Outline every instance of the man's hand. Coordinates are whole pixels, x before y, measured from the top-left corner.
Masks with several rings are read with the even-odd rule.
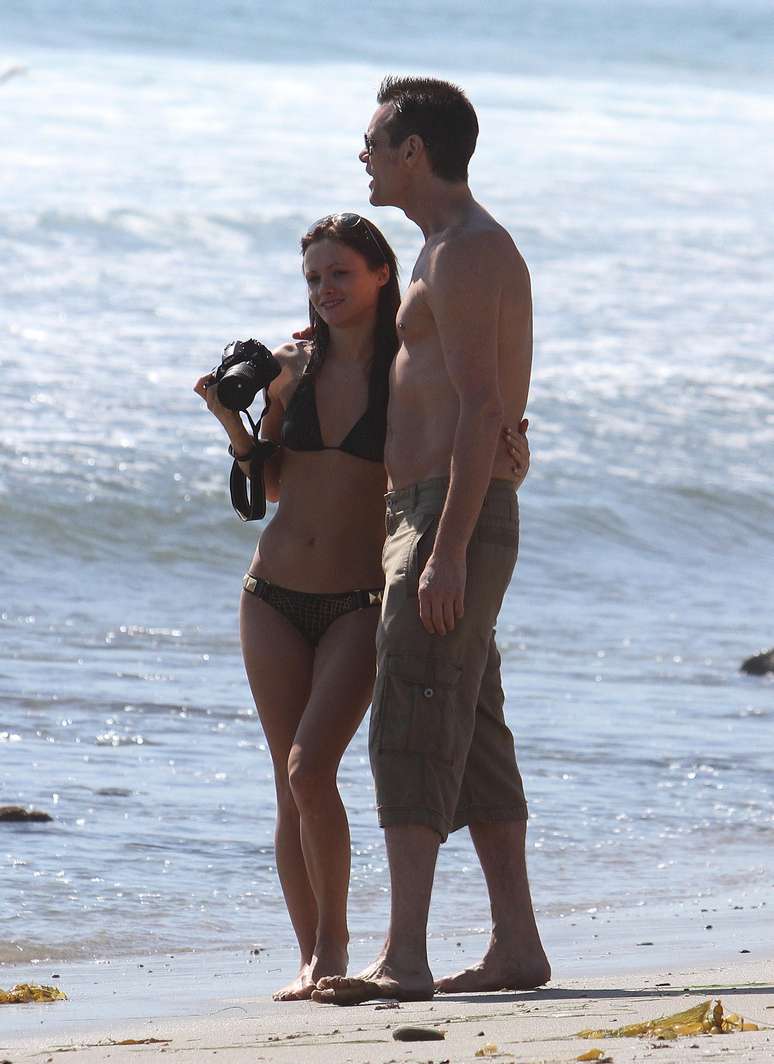
[[[420,619],[425,629],[431,634],[444,635],[453,630],[458,619],[463,616],[466,579],[466,561],[464,553],[460,558],[438,558],[432,553],[420,577],[418,592]]]
[[[313,339],[314,334],[314,330],[311,324],[304,328],[293,332],[291,337],[294,339],[304,341],[309,341]]]

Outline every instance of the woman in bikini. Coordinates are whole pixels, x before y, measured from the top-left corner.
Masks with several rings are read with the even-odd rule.
[[[350,838],[347,818],[337,787],[338,765],[370,702],[375,672],[375,637],[381,599],[386,477],[383,463],[389,368],[399,345],[395,323],[400,298],[396,257],[378,228],[360,215],[342,214],[319,219],[302,239],[303,267],[309,295],[311,339],[285,344],[274,352],[282,371],[269,387],[270,407],[262,422],[262,436],[281,445],[265,468],[266,497],[280,504],[262,534],[243,586],[240,613],[241,644],[246,671],[273,761],[277,801],[276,862],[285,900],[301,952],[297,979],[274,995],[277,1000],[307,999],[319,977],[347,973],[347,902],[350,868]],[[209,373],[194,386],[227,432],[236,458],[250,454],[254,441],[237,414],[220,405]],[[510,438],[514,468],[526,469],[529,455],[522,437]]]

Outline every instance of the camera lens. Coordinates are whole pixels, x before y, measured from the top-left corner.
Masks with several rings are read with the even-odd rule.
[[[256,368],[251,362],[241,362],[230,368],[221,378],[217,386],[218,398],[222,405],[233,411],[246,410],[252,403],[260,386]]]

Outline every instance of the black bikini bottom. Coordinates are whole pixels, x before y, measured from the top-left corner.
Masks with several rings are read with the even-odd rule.
[[[306,639],[312,646],[316,646],[330,625],[340,617],[352,611],[381,605],[383,589],[358,590],[331,594],[309,593],[284,588],[247,573],[243,580],[243,588],[266,602],[286,618]]]

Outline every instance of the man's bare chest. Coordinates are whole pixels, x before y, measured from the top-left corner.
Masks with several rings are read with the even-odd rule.
[[[437,335],[436,325],[428,301],[427,287],[423,278],[413,278],[402,299],[396,320],[399,342],[410,350],[413,346],[420,344]]]

